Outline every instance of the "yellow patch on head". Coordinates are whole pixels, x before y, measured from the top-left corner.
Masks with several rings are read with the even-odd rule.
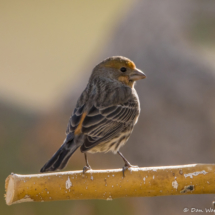
[[[130,68],[131,69],[135,69],[136,67],[133,61],[129,60],[128,58],[122,57],[112,57],[110,58],[109,58],[105,60],[101,63],[104,67],[112,67],[118,69],[120,69],[122,67]]]
[[[134,69],[137,67],[135,65],[134,62],[130,61],[127,61],[126,64],[127,64],[129,68]]]

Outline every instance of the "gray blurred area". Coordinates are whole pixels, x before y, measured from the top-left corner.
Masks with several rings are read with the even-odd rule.
[[[59,97],[60,105],[56,105],[48,114],[32,115],[27,113],[20,119],[16,117],[24,115],[24,111],[11,109],[3,105],[1,110],[7,110],[8,120],[5,132],[0,121],[0,126],[6,142],[1,148],[7,152],[3,157],[7,162],[4,172],[5,177],[11,171],[22,173],[37,173],[42,166],[60,146],[65,136],[64,134],[69,117],[72,112],[78,98],[85,87],[93,67],[105,58],[115,55],[126,56],[135,62],[136,66],[145,72],[147,79],[139,81],[136,86],[141,104],[141,115],[132,135],[127,144],[122,148],[122,152],[132,164],[140,166],[151,166],[174,165],[197,163],[215,163],[214,155],[215,149],[215,62],[208,56],[215,55],[215,1],[209,0],[202,1],[198,0],[162,0],[138,0],[132,5],[121,21],[119,21],[104,47],[100,51],[100,55],[94,55],[80,72],[82,75],[81,82],[74,86],[65,86],[65,93]],[[194,207],[202,209],[211,207],[211,203],[215,200],[215,195],[186,195],[180,196],[129,198],[110,201],[95,200],[91,201],[72,201],[48,203],[30,203],[11,206],[8,210],[2,202],[4,214],[82,214],[90,215],[99,214],[121,214],[125,215],[160,214],[184,214],[183,209]],[[123,166],[122,160],[116,155],[108,153],[102,154],[89,155],[89,161],[93,169],[106,168],[119,168]],[[66,170],[81,169],[84,165],[84,157],[78,150],[71,158]],[[17,135],[17,128],[19,133],[23,132],[21,147],[9,145]],[[14,126],[16,132],[9,129],[14,118],[18,120]],[[13,138],[9,134],[9,130],[13,133]],[[17,167],[13,165],[19,160]],[[13,158],[9,162],[9,155]],[[22,127],[18,126],[20,121]]]

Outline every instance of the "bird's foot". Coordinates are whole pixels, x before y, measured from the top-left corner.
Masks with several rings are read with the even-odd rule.
[[[122,171],[123,173],[123,177],[125,177],[125,171],[130,168],[137,168],[139,167],[135,165],[131,165],[129,162],[127,165],[126,163],[124,167],[123,165]]]
[[[83,174],[84,174],[89,170],[91,170],[91,167],[89,166],[84,166],[83,170]]]

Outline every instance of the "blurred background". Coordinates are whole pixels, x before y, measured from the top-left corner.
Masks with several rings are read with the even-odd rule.
[[[51,214],[55,215],[84,214],[88,215],[101,214],[121,214],[125,215],[160,214],[183,214],[183,207],[210,208],[215,195],[198,195],[134,198],[119,199],[111,201],[95,200],[56,202],[52,203],[28,203],[6,206],[4,199],[4,180],[12,172],[23,174],[38,173],[40,169],[59,147],[64,139],[66,126],[78,98],[87,83],[89,77],[94,66],[105,58],[114,55],[123,55],[133,60],[138,67],[146,73],[147,79],[139,82],[136,86],[140,99],[142,112],[137,126],[128,142],[122,149],[123,154],[133,164],[144,166],[176,165],[194,163],[215,163],[214,155],[215,151],[215,1],[211,0],[180,0],[144,0],[74,1],[58,0],[54,1],[0,0],[0,6],[0,160],[1,165],[0,190],[0,208],[1,214],[17,215],[22,214]],[[121,158],[112,154],[101,154],[89,155],[89,162],[94,169],[105,168],[120,168],[123,164]],[[65,170],[73,170],[82,169],[84,165],[84,156],[77,150]]]

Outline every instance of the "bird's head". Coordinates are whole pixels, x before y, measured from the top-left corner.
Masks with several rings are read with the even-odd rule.
[[[141,70],[137,69],[134,63],[134,62],[127,58],[120,56],[115,56],[106,59],[97,65],[94,69],[91,78],[98,77],[107,78],[112,80],[116,80],[131,87],[133,87],[135,81],[146,78],[146,76]]]

